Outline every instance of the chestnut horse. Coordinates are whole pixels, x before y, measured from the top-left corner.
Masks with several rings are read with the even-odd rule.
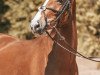
[[[52,40],[58,42],[67,49],[73,52],[74,51],[70,48],[72,48],[76,50],[77,50],[77,41],[76,24],[76,13],[75,8],[76,10],[76,5],[75,0],[46,0],[44,4],[40,7],[38,12],[32,21],[31,26],[32,31],[33,29],[33,33],[40,33],[40,34],[46,31],[46,29],[49,33],[49,36],[53,38],[50,39],[54,39],[56,40]],[[48,75],[78,75],[78,71],[76,61],[76,56],[63,49],[63,48],[56,43],[54,43],[53,46],[53,48],[50,54],[49,54],[47,67],[46,68],[45,74]],[[63,37],[64,37],[66,42],[68,43],[67,45],[62,38],[61,40],[61,37]],[[63,12],[64,8],[66,8],[65,11],[64,10]],[[70,47],[68,46],[69,44],[70,46]]]
[[[47,7],[49,7],[54,9],[56,10],[49,9],[51,10],[48,10],[40,8],[38,12],[32,21],[31,26],[33,33],[36,32],[42,35],[32,40],[21,40],[11,36],[3,34],[0,34],[0,75],[78,75],[78,73],[76,61],[76,56],[66,51],[55,43],[49,36],[45,34],[45,30],[49,31],[50,29],[50,34],[55,40],[68,49],[71,50],[63,41],[64,40],[59,40],[59,36],[58,33],[56,33],[55,29],[52,29],[53,25],[56,25],[53,23],[52,25],[51,21],[53,21],[57,16],[55,11],[57,10],[59,11],[62,6],[63,8],[63,3],[67,0],[46,0],[44,4],[43,5]],[[70,11],[69,16],[67,16],[65,11],[60,18],[59,23],[57,26],[60,24],[61,27],[58,27],[60,34],[62,35],[72,48],[77,49],[77,42],[76,29],[76,25],[75,20],[76,22],[75,13],[75,0],[70,0]],[[43,14],[44,12],[45,14],[45,15]],[[50,22],[50,23],[48,22],[49,20]],[[47,25],[45,24],[46,22],[47,24]],[[44,11],[41,11],[42,10]]]
[[[52,49],[51,50],[53,43],[50,38],[49,38],[45,36],[41,36],[33,40],[20,40],[11,36],[6,35],[2,34],[0,34],[0,75],[44,75],[45,70],[47,63],[48,55]]]

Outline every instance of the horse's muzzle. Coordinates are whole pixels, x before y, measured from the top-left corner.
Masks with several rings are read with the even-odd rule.
[[[41,26],[39,23],[35,23],[37,24],[31,25],[31,29],[33,33],[34,35],[34,33],[38,34],[42,34],[44,32],[44,28],[42,27]]]

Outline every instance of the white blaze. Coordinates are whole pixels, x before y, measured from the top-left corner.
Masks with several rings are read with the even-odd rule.
[[[49,1],[50,0],[46,0],[43,5],[44,6],[46,6]]]
[[[31,25],[30,25],[33,29],[34,31],[34,26],[37,25],[39,20],[40,20],[42,11],[44,10],[40,9],[39,9],[37,13],[34,17],[31,22]],[[49,1],[50,0],[45,0],[44,4],[42,6],[46,7],[46,6]]]

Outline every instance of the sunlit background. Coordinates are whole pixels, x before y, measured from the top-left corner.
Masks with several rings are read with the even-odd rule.
[[[100,0],[76,0],[77,7],[76,9],[77,15],[76,13],[77,21],[77,25],[78,41],[78,51],[85,55],[86,56],[93,56],[100,57]],[[34,36],[32,34],[29,27],[30,22],[32,18],[35,14],[37,11],[38,6],[42,4],[44,0],[0,0],[0,33],[3,33],[11,35],[17,37],[21,39],[33,39]]]

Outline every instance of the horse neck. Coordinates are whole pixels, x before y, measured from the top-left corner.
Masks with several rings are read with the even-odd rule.
[[[75,73],[76,69],[75,71],[74,68],[75,69],[76,62],[75,61],[75,56],[65,50],[59,46],[55,43],[53,47],[53,49],[49,56],[48,67],[47,65],[46,71],[46,75],[50,74],[49,73],[52,75],[53,75],[58,72],[58,74],[56,75],[73,75],[72,73]],[[70,46],[71,47],[75,49],[77,48],[77,40],[76,29],[76,25],[75,20],[76,22],[76,18],[75,13],[76,15],[75,10],[75,3],[76,5],[75,0],[71,0],[73,1],[71,5],[71,12],[67,21],[67,23],[65,23],[65,27],[60,29],[59,30],[59,31],[64,38],[65,36],[65,39]],[[60,39],[58,34],[54,37],[55,39],[55,40],[59,42],[59,43],[65,47],[67,48],[65,49],[72,50],[68,47],[69,46],[65,44],[63,40],[58,40]],[[51,72],[51,67],[52,69],[52,74],[49,72]],[[73,70],[73,72],[72,72],[71,68],[72,69],[73,67],[74,72]],[[71,71],[69,71],[70,68]]]
[[[71,9],[69,13],[69,16],[66,22],[66,18],[64,18],[65,17],[65,14],[63,15],[64,17],[62,17],[62,19],[60,20],[65,21],[65,23],[63,22],[62,23],[64,23],[64,25],[63,25],[65,27],[59,28],[59,31],[61,33],[61,35],[64,36],[66,41],[69,43],[73,48],[76,48],[76,46],[75,45],[77,45],[77,32],[76,32],[77,30],[76,30],[76,5],[75,4],[77,4],[75,3],[75,0],[71,0],[71,2],[72,4],[71,4],[71,8],[70,8]],[[56,36],[56,38],[59,41],[60,38],[59,38],[59,35]],[[65,19],[65,20],[64,20]],[[57,36],[58,36],[58,37]],[[62,42],[62,41],[61,41]],[[75,46],[75,47],[74,47]]]

